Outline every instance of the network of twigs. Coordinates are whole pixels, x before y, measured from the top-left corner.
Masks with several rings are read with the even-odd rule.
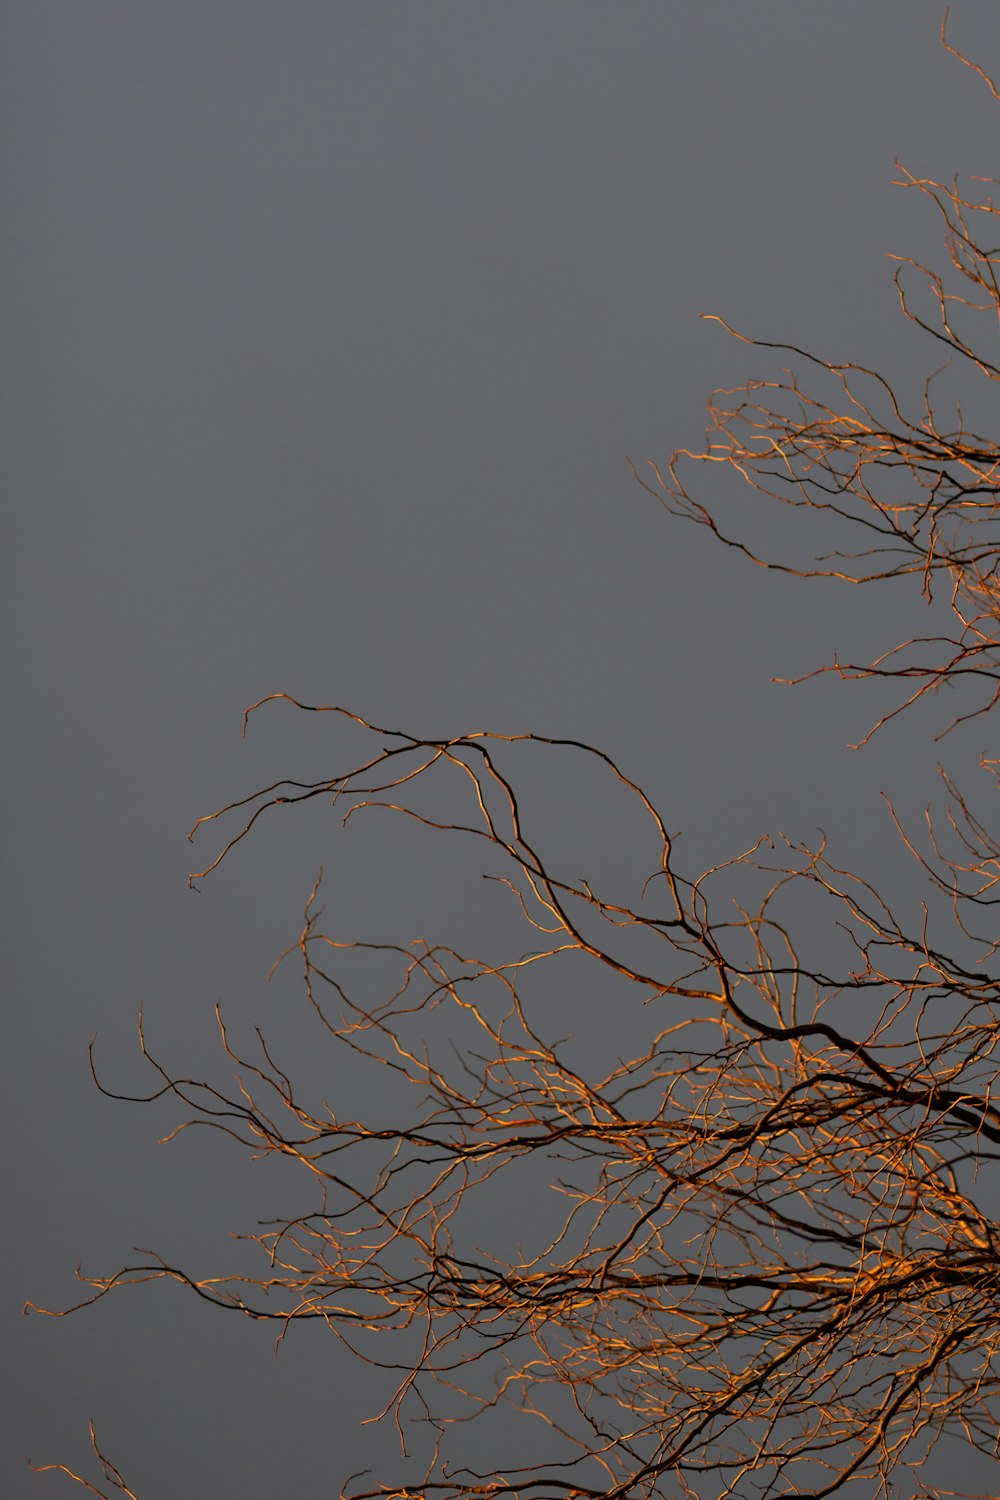
[[[352,1067],[390,1071],[392,1111],[360,1119],[304,1097],[261,1042],[249,1057],[219,1028],[239,1081],[228,1089],[179,1077],[142,1049],[184,1119],[214,1125],[246,1151],[280,1158],[310,1186],[302,1215],[257,1229],[261,1271],[197,1278],[152,1256],[88,1283],[87,1303],[134,1283],[169,1277],[216,1306],[277,1324],[322,1321],[363,1358],[398,1372],[386,1413],[405,1443],[411,1413],[434,1438],[416,1474],[347,1482],[351,1497],[602,1497],[798,1495],[934,1493],[919,1471],[945,1434],[996,1458],[1000,1391],[1000,1228],[988,1209],[1000,1147],[1000,979],[991,917],[1000,898],[1000,845],[949,781],[948,829],[913,851],[930,882],[927,918],[910,931],[865,880],[835,867],[824,848],[760,846],[696,878],[681,868],[663,815],[610,757],[581,743],[482,732],[435,741],[375,726],[340,708],[324,708],[372,736],[371,755],[313,784],[282,782],[199,821],[240,819],[205,878],[272,808],[318,798],[353,813],[374,806],[489,846],[503,891],[516,899],[531,950],[507,961],[480,960],[442,946],[351,943],[325,933],[314,889],[294,954],[318,1020]],[[901,682],[905,691],[876,727],[942,683],[970,679],[986,688],[969,713],[984,713],[1000,697],[1000,447],[935,406],[930,381],[915,413],[879,373],[788,349],[814,376],[755,381],[713,400],[705,448],[681,453],[642,480],[671,513],[698,523],[763,566],[866,583],[908,575],[950,603],[951,630],[901,643],[873,662],[835,662],[824,671]],[[645,820],[649,861],[631,902],[552,869],[518,801],[517,757],[530,744],[595,762]],[[982,328],[1000,316],[1000,217],[985,182],[941,184],[902,171],[902,182],[929,198],[943,218],[949,263],[944,275],[902,258],[896,276],[902,312],[980,379],[1000,381]],[[701,499],[705,466],[726,465],[759,496],[839,526],[856,546],[805,565],[762,555]],[[642,1044],[590,1070],[537,1018],[537,995],[568,983],[628,1010]],[[551,1461],[490,1467],[479,1473],[450,1460],[456,1424],[478,1421],[499,1405],[550,1434]],[[825,904],[847,945],[834,965],[792,938],[792,918],[803,891]],[[523,1215],[518,1254],[501,1256],[479,1245],[480,1206],[501,1199]],[[371,951],[396,973],[383,994],[344,979],[344,959]],[[564,1203],[557,1228],[532,1208],[532,1190]],[[133,1494],[93,1440],[111,1491]],[[727,895],[743,878],[753,895],[733,917]],[[955,922],[946,952],[932,908]],[[430,776],[451,786],[420,801]]]

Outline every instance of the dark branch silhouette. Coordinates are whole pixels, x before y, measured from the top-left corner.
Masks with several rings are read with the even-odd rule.
[[[481,845],[497,896],[524,924],[515,956],[479,958],[444,945],[349,942],[324,930],[317,880],[290,953],[336,1062],[390,1076],[392,1102],[358,1118],[295,1085],[261,1037],[248,1054],[219,1021],[222,1047],[238,1080],[224,1085],[179,1076],[140,1041],[156,1081],[146,1100],[172,1094],[181,1120],[220,1130],[241,1150],[281,1159],[307,1190],[303,1214],[256,1228],[260,1270],[196,1277],[148,1252],[108,1277],[86,1276],[82,1307],[135,1284],[170,1279],[219,1308],[277,1325],[321,1321],[362,1359],[395,1373],[386,1411],[406,1443],[411,1418],[434,1435],[427,1459],[410,1472],[348,1481],[350,1497],[629,1497],[937,1493],[919,1475],[936,1443],[947,1435],[995,1459],[1000,1408],[1000,1232],[991,1209],[1000,1144],[1000,983],[990,911],[1000,903],[1000,844],[946,775],[949,810],[923,843],[903,835],[928,880],[928,904],[914,926],[826,848],[766,841],[702,874],[684,868],[654,801],[608,755],[575,741],[480,732],[437,741],[373,725],[340,707],[314,707],[278,693],[265,700],[347,721],[371,737],[370,753],[312,784],[283,780],[200,820],[195,832],[224,819],[220,850],[192,879],[205,880],[275,807],[322,799],[351,817],[375,808]],[[874,728],[936,688],[968,680],[982,691],[969,713],[985,713],[1000,696],[1000,447],[935,405],[929,380],[915,412],[877,372],[749,338],[752,346],[789,352],[805,369],[715,396],[704,449],[683,450],[641,482],[667,507],[765,567],[865,584],[903,578],[950,605],[950,630],[896,644],[872,662],[834,662],[820,671],[888,679],[903,690]],[[902,312],[978,379],[997,382],[999,219],[985,185],[938,184],[901,169],[901,182],[928,198],[943,220],[949,267],[943,274],[900,256],[896,279]],[[631,889],[601,892],[551,861],[518,796],[520,758],[538,749],[593,762],[643,819]],[[738,475],[753,496],[842,529],[843,545],[819,559],[769,557],[704,501],[706,465]],[[589,1069],[544,1019],[541,995],[599,994],[622,1015],[622,1052]],[[519,1438],[477,1472],[450,1458],[454,1434],[499,1406],[549,1440],[549,1458],[524,1464]],[[476,1226],[498,1200],[519,1223],[517,1255],[490,1252]],[[359,992],[344,960],[370,953],[373,977]],[[97,1448],[111,1487],[133,1494]],[[551,1229],[553,1193],[565,1210]]]

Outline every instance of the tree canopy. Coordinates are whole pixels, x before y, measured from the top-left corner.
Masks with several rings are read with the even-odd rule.
[[[395,1373],[383,1420],[397,1426],[403,1455],[382,1474],[344,1480],[344,1496],[481,1497],[825,1496],[840,1493],[935,1495],[925,1465],[939,1439],[958,1440],[995,1459],[1000,1408],[1000,1247],[993,1209],[1000,1131],[997,936],[1000,841],[946,771],[946,808],[921,831],[899,829],[926,882],[926,902],[915,924],[860,874],[838,867],[835,848],[770,838],[704,872],[686,868],[663,810],[609,754],[572,740],[482,732],[431,740],[277,693],[264,699],[352,726],[371,746],[312,784],[283,780],[200,820],[197,832],[231,829],[194,881],[207,879],[274,808],[319,799],[352,820],[378,809],[482,850],[484,874],[521,931],[508,954],[480,956],[431,941],[350,941],[326,930],[317,880],[287,961],[300,964],[305,996],[332,1051],[330,1096],[314,1097],[283,1070],[262,1036],[250,1053],[219,1026],[234,1082],[184,1079],[143,1047],[156,1079],[148,1098],[173,1095],[181,1117],[222,1130],[237,1149],[275,1158],[306,1188],[302,1213],[249,1231],[258,1265],[201,1278],[153,1256],[88,1281],[86,1303],[149,1280],[171,1279],[218,1308],[276,1325],[319,1321],[362,1359]],[[977,433],[930,375],[915,403],[879,372],[736,334],[750,346],[788,354],[792,369],[713,397],[705,442],[638,476],[672,516],[695,523],[760,566],[868,586],[901,579],[947,610],[945,629],[899,642],[873,661],[834,660],[819,671],[885,681],[887,704],[871,733],[944,684],[970,686],[954,721],[990,711],[1000,695],[1000,444]],[[942,270],[899,256],[896,278],[901,311],[971,382],[999,382],[1000,224],[987,181],[939,183],[900,168],[901,179],[940,215],[947,254]],[[585,760],[640,824],[630,888],[603,889],[552,863],[518,789],[526,756]],[[552,997],[585,992],[613,1015],[620,1040],[597,1069],[565,1038]],[[718,465],[739,478],[751,497],[787,512],[789,551],[775,557],[755,543],[754,523],[709,499]],[[386,1076],[369,1114],[337,1105],[337,1070]],[[818,521],[823,555],[802,560],[797,523]],[[483,1232],[499,1208],[513,1229],[501,1246]],[[98,1448],[111,1492],[134,1493]],[[962,58],[999,100],[988,74]]]

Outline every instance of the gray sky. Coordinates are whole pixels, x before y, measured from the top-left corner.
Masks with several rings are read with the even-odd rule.
[[[938,227],[917,199],[889,186],[894,155],[929,175],[996,171],[997,113],[938,44],[939,0],[737,3],[395,3],[32,0],[7,6],[3,26],[6,490],[5,617],[9,783],[6,848],[8,1165],[16,1207],[9,1221],[5,1344],[17,1361],[3,1437],[4,1494],[56,1492],[58,1480],[27,1475],[25,1459],[85,1462],[87,1417],[145,1499],[335,1493],[336,1480],[391,1450],[391,1435],[358,1428],[375,1390],[326,1336],[300,1333],[273,1359],[270,1333],[158,1286],[62,1323],[19,1316],[23,1300],[71,1301],[73,1264],[110,1271],[142,1244],[208,1269],[225,1264],[225,1234],[275,1210],[268,1177],[204,1134],[156,1149],[176,1115],[113,1105],[95,1093],[85,1063],[91,1034],[113,1085],[142,1089],[134,1020],[143,1000],[152,1045],[179,1070],[217,1068],[211,1007],[220,999],[236,1027],[276,1029],[292,1052],[303,1017],[292,978],[266,986],[268,964],[296,934],[303,901],[321,859],[346,930],[409,941],[406,878],[389,851],[337,844],[332,818],[308,815],[265,830],[198,898],[187,892],[188,829],[199,814],[276,776],[319,777],[339,760],[331,722],[272,708],[239,740],[242,708],[279,689],[434,737],[480,726],[584,737],[613,751],[683,829],[693,871],[768,832],[836,829],[844,859],[883,875],[898,862],[877,794],[885,786],[919,808],[938,755],[921,720],[896,726],[861,756],[845,750],[869,725],[874,698],[823,683],[791,692],[768,683],[821,663],[837,645],[872,651],[895,642],[908,601],[783,581],[740,565],[651,504],[625,467],[699,441],[706,393],[762,369],[761,360],[695,315],[714,310],[741,329],[922,378],[933,358],[898,319],[886,250],[937,257]],[[954,4],[953,40],[987,63],[1000,64],[1000,16],[994,4]],[[986,748],[981,724],[952,747],[959,764]]]

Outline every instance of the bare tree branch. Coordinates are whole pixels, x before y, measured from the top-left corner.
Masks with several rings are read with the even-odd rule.
[[[199,820],[191,834],[227,818],[220,849],[191,880],[206,880],[276,808],[322,799],[351,819],[373,809],[483,851],[489,888],[522,925],[509,957],[478,957],[439,943],[360,942],[325,930],[314,883],[292,959],[335,1068],[372,1078],[370,1117],[307,1094],[261,1035],[247,1048],[218,1019],[228,1082],[184,1077],[139,1041],[156,1083],[138,1102],[172,1096],[181,1114],[174,1133],[195,1125],[220,1131],[240,1150],[281,1161],[301,1186],[302,1211],[248,1231],[258,1268],[196,1275],[147,1252],[108,1276],[82,1275],[85,1307],[127,1287],[168,1279],[223,1310],[276,1324],[321,1323],[359,1358],[393,1376],[385,1411],[406,1447],[414,1427],[433,1437],[406,1477],[355,1477],[341,1493],[351,1497],[593,1497],[833,1495],[863,1481],[866,1494],[945,1495],[920,1477],[935,1444],[948,1436],[995,1460],[1000,1399],[1000,1234],[991,1206],[1000,1151],[1000,975],[991,912],[1000,900],[1000,844],[943,772],[949,806],[920,839],[896,825],[927,880],[928,905],[909,919],[826,849],[768,840],[700,874],[684,869],[655,801],[607,754],[573,740],[479,732],[436,740],[377,726],[339,705],[313,706],[277,692],[250,709],[275,701],[349,723],[372,741],[367,752],[314,783],[278,781]],[[819,671],[901,683],[904,694],[870,732],[939,687],[967,682],[986,691],[973,712],[991,710],[1000,695],[1000,447],[934,404],[930,379],[915,410],[878,372],[735,333],[746,344],[795,356],[816,388],[791,370],[713,397],[704,448],[681,451],[641,482],[673,516],[692,521],[763,567],[860,584],[911,579],[949,612],[945,631],[900,641],[869,662],[834,661]],[[926,196],[945,223],[946,273],[900,256],[895,279],[903,315],[950,352],[971,379],[1000,379],[994,356],[1000,216],[988,194],[900,171],[902,184]],[[521,758],[537,752],[586,760],[642,821],[631,885],[603,892],[550,857],[519,796]],[[771,557],[701,497],[715,471],[735,476],[756,497],[837,529],[844,547],[815,557]],[[552,999],[582,994],[621,1020],[619,1050],[595,1066],[551,1030]],[[520,1437],[462,1468],[462,1430],[504,1407],[509,1432],[545,1437],[548,1457],[526,1461]],[[482,1226],[498,1201],[518,1220],[519,1247],[483,1244]],[[133,1494],[93,1439],[107,1483]],[[985,72],[950,46],[943,45],[999,94]],[[355,958],[372,961],[360,988]]]

